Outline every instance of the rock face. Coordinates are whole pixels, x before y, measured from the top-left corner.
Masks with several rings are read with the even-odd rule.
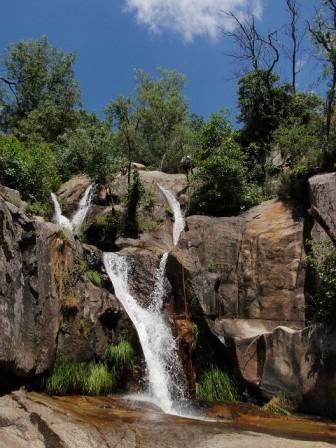
[[[64,213],[68,215],[72,213],[76,208],[79,202],[85,191],[91,183],[90,177],[84,176],[75,176],[61,186],[57,193],[57,195],[61,198],[62,202],[62,209]]]
[[[113,289],[103,271],[100,251],[89,247],[84,247],[56,225],[44,222],[41,218],[29,217],[12,204],[3,200],[0,195],[0,332],[1,336],[0,355],[1,387],[10,386],[17,378],[32,378],[45,373],[52,367],[57,352],[62,352],[79,360],[90,360],[102,356],[107,344],[118,340],[119,335],[127,333],[128,338],[137,342],[136,335],[128,316],[112,293]],[[101,284],[97,286],[92,283],[89,276],[90,270],[100,270]]]
[[[328,173],[330,174],[316,175],[309,179],[310,195],[311,204],[317,207],[331,229],[336,229],[336,205],[335,201],[336,195],[336,173]],[[318,241],[325,237],[325,232],[316,222],[311,233],[314,240]]]
[[[25,376],[41,374],[51,366],[55,355],[56,347],[56,339],[60,323],[60,306],[52,270],[53,258],[53,253],[56,249],[56,236],[58,228],[54,225],[32,220],[23,214],[13,205],[4,201],[0,197],[0,332],[1,336],[0,353],[0,366],[9,373]]]
[[[303,220],[295,218],[293,210],[280,201],[269,201],[238,217],[230,218],[215,218],[200,216],[192,216],[187,219],[187,231],[182,234],[179,245],[170,258],[168,269],[177,303],[182,301],[181,276],[176,276],[176,270],[185,271],[186,290],[190,307],[197,300],[208,325],[214,335],[226,346],[231,341],[237,366],[241,375],[250,385],[259,389],[267,397],[282,391],[293,397],[298,395],[298,389],[302,381],[301,366],[304,361],[305,352],[301,342],[302,336],[300,330],[304,327],[305,311],[304,285],[305,277],[305,258],[303,236]],[[300,392],[302,397],[302,386]]]

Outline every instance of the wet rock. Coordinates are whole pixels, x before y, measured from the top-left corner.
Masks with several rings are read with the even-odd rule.
[[[62,184],[57,193],[57,196],[61,199],[62,210],[64,214],[68,216],[77,209],[78,204],[83,195],[85,191],[91,183],[90,177],[86,176],[75,176],[68,181]]]

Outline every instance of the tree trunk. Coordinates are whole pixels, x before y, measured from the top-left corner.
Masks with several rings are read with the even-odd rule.
[[[336,234],[330,227],[327,223],[323,216],[322,216],[320,212],[315,206],[311,206],[311,207],[308,211],[308,212],[314,219],[324,230],[329,237],[336,249]]]

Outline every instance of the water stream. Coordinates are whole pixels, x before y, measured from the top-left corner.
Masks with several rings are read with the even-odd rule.
[[[115,253],[104,253],[104,262],[107,272],[113,284],[116,296],[121,302],[136,328],[146,361],[148,373],[149,392],[153,401],[165,412],[179,414],[180,411],[175,404],[182,401],[186,398],[184,373],[178,356],[176,343],[170,326],[165,315],[162,311],[162,307],[166,289],[165,285],[166,279],[165,272],[168,256],[168,252],[162,256],[156,279],[155,287],[151,295],[148,308],[141,307],[130,293],[128,279],[130,268],[127,258]],[[166,198],[174,214],[175,219],[173,233],[174,246],[178,242],[180,234],[184,228],[185,224],[180,205],[171,192],[158,185]]]
[[[52,200],[54,205],[54,218],[57,224],[64,228],[69,230],[72,232],[84,222],[85,218],[90,207],[93,193],[93,186],[91,183],[87,188],[84,194],[79,203],[77,210],[71,219],[71,220],[62,214],[62,210],[56,195],[53,193],[51,193]]]
[[[176,246],[179,240],[180,234],[184,230],[185,224],[185,220],[182,213],[179,203],[172,192],[164,188],[158,184],[159,188],[164,195],[174,215],[173,238],[174,247]]]

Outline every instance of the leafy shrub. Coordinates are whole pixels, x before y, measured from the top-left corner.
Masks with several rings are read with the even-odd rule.
[[[228,138],[222,144],[220,148],[215,149],[209,157],[199,163],[199,168],[194,180],[193,190],[190,201],[189,214],[196,214],[225,215],[235,214],[242,209],[255,205],[260,201],[261,189],[254,185],[247,182],[247,171],[244,156],[239,146],[232,138]]]
[[[228,374],[218,369],[211,369],[213,370],[206,371],[202,377],[200,382],[196,384],[196,396],[198,400],[215,401],[238,401],[238,392],[236,387],[233,381]]]
[[[89,270],[87,273],[87,275],[89,279],[94,285],[98,287],[102,287],[103,281],[100,272],[92,270]]]
[[[55,157],[52,151],[48,145],[44,143],[24,145],[15,138],[11,137],[0,136],[0,182],[8,187],[19,190],[24,200],[39,201],[46,201],[49,197],[50,191],[55,190],[59,184],[59,178],[57,170]]]
[[[105,351],[105,356],[106,360],[112,364],[114,369],[118,374],[125,370],[132,368],[134,364],[135,354],[134,349],[128,341],[122,341],[115,345],[108,345]]]
[[[34,201],[28,204],[28,206],[27,211],[30,213],[34,215],[42,216],[42,217],[47,219],[51,217],[52,211],[51,207],[48,203],[44,203],[36,201]]]
[[[323,240],[323,241],[311,243],[311,252],[307,259],[317,275],[318,285],[316,294],[312,299],[307,311],[308,317],[313,321],[335,326],[334,322],[336,310],[336,251],[330,240]]]
[[[156,204],[157,201],[156,200],[155,190],[151,187],[149,188],[145,188],[141,199],[141,204],[145,211],[151,212],[154,208]]]

